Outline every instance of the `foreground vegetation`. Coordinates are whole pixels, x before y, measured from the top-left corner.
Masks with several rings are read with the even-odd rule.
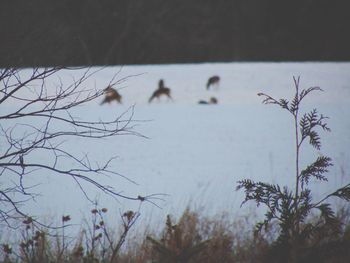
[[[318,200],[314,198],[314,193],[310,186],[311,182],[315,182],[324,183],[328,181],[327,171],[333,165],[331,157],[319,153],[314,157],[316,160],[305,166],[302,165],[302,160],[307,158],[301,158],[304,149],[308,146],[317,150],[321,150],[321,138],[318,131],[331,131],[326,121],[328,117],[321,115],[315,107],[312,111],[302,113],[304,100],[312,93],[323,90],[318,87],[312,87],[305,89],[301,89],[300,84],[300,77],[293,77],[295,91],[293,97],[289,100],[284,98],[278,99],[264,93],[257,94],[263,97],[263,103],[275,105],[288,112],[294,124],[293,131],[294,131],[295,155],[295,175],[282,175],[294,178],[294,184],[282,186],[278,184],[272,184],[268,182],[255,182],[249,179],[245,179],[238,182],[237,190],[244,189],[245,195],[245,199],[242,204],[251,201],[255,202],[257,206],[263,206],[267,209],[264,220],[256,224],[256,231],[260,232],[264,229],[266,230],[271,223],[277,223],[278,227],[278,235],[274,242],[285,257],[284,262],[296,263],[302,261],[304,251],[312,249],[314,245],[310,240],[321,232],[323,236],[330,238],[340,232],[340,226],[335,217],[334,210],[330,202],[330,198],[338,198],[345,201],[350,201],[350,185],[349,183],[339,188]],[[317,217],[314,216],[314,221],[310,222],[309,219],[313,212],[319,213]],[[327,229],[326,233],[323,229]],[[276,254],[275,258],[279,258]]]
[[[24,222],[20,230],[22,238],[11,244],[2,244],[2,253],[0,262],[22,262],[26,263],[57,262],[117,262],[121,263],[134,262],[183,262],[201,262],[205,263],[218,262],[286,262],[286,254],[282,247],[278,246],[273,240],[278,234],[276,225],[272,225],[263,233],[254,233],[247,217],[234,220],[227,213],[209,218],[198,212],[189,209],[185,210],[178,220],[168,216],[161,232],[149,230],[141,235],[133,234],[125,241],[126,233],[132,226],[138,220],[138,214],[128,211],[122,215],[121,225],[110,228],[103,219],[108,209],[93,209],[91,213],[92,219],[89,224],[85,226],[75,238],[69,236],[70,227],[59,229],[54,235],[47,230],[41,231],[32,227],[30,220]],[[350,255],[350,207],[339,209],[332,222],[338,225],[339,232],[330,234],[330,228],[326,225],[307,240],[309,247],[300,253],[300,262],[348,262]],[[70,217],[66,216],[62,218],[62,224],[69,224]],[[309,220],[314,221],[315,217]]]

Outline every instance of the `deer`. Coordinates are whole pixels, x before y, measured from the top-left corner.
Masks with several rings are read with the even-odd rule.
[[[208,91],[209,89],[212,85],[216,85],[216,86],[218,85],[220,81],[220,77],[216,75],[211,77],[210,77],[207,82],[206,87]]]
[[[114,100],[121,104],[122,102],[122,96],[118,93],[119,92],[110,86],[108,86],[108,87],[104,89],[105,98],[104,99],[101,103],[101,105],[105,103],[110,103]]]
[[[151,103],[155,97],[156,98],[159,99],[160,97],[160,96],[164,95],[168,97],[170,100],[174,100],[173,99],[170,94],[171,92],[170,88],[165,87],[164,85],[164,81],[161,79],[158,84],[158,89],[154,91],[151,97],[150,97],[148,102]]]
[[[198,104],[202,104],[206,105],[211,104],[218,104],[218,100],[214,97],[211,97],[209,101],[200,100],[198,103]]]

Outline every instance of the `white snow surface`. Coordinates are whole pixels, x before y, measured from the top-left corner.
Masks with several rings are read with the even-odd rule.
[[[304,167],[322,153],[330,156],[334,163],[329,172],[329,183],[312,183],[317,198],[350,181],[350,63],[229,63],[125,66],[108,67],[90,78],[86,84],[92,87],[105,87],[113,76],[118,72],[117,79],[127,78],[116,87],[123,97],[123,104],[112,103],[99,106],[100,101],[94,101],[76,111],[75,116],[112,119],[134,106],[135,131],[147,137],[129,136],[119,136],[109,139],[95,141],[77,140],[66,142],[66,147],[80,154],[88,154],[92,160],[102,161],[118,155],[111,168],[138,184],[131,183],[121,177],[101,178],[103,182],[128,195],[135,196],[162,193],[164,201],[154,200],[160,208],[149,203],[141,204],[142,221],[163,222],[167,213],[179,216],[188,205],[200,209],[205,214],[211,215],[225,211],[235,216],[247,213],[260,213],[253,204],[240,208],[244,196],[243,191],[236,192],[237,181],[244,178],[293,186],[294,170],[294,143],[293,120],[288,112],[273,105],[263,105],[256,93],[263,92],[277,98],[291,98],[294,91],[293,76],[300,76],[301,89],[319,85],[325,92],[316,92],[305,99],[303,111],[308,111],[314,107],[329,118],[328,122],[332,132],[320,132],[323,144],[320,152],[305,146],[302,156]],[[35,188],[42,195],[26,207],[27,211],[35,215],[52,217],[70,214],[74,223],[79,224],[92,208],[72,179],[48,174],[39,177],[40,185]],[[97,198],[100,207],[106,207],[117,216],[120,210],[138,209],[140,203],[107,197],[86,185],[90,197]],[[174,102],[164,98],[149,105],[148,100],[161,78],[171,90]],[[221,79],[219,86],[206,90],[207,78],[217,74]],[[219,100],[218,105],[197,105],[198,100],[209,100],[213,95]],[[79,75],[79,71],[60,72],[63,81]],[[44,155],[37,158],[49,158]]]

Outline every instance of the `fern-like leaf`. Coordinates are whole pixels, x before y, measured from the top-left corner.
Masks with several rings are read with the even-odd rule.
[[[317,208],[319,209],[321,213],[321,217],[323,217],[324,218],[326,222],[330,221],[335,218],[335,214],[333,210],[331,209],[330,204],[326,203],[324,204],[322,204],[316,207]]]
[[[292,113],[292,112],[289,106],[289,101],[283,98],[278,100],[264,93],[259,93],[256,95],[265,97],[263,101],[261,102],[264,104],[276,104]]]
[[[293,221],[295,217],[295,209],[294,196],[292,192],[285,186],[282,191],[281,186],[260,182],[254,182],[248,179],[246,180],[238,181],[238,190],[244,188],[246,197],[242,204],[250,200],[255,201],[258,207],[261,204],[265,205],[268,209],[265,215],[265,220],[261,222],[256,225],[256,231],[257,233],[261,231],[263,227],[267,227],[270,222],[275,219],[278,220],[279,224],[281,228],[281,233],[283,233],[287,236],[290,234],[286,233],[293,227]]]
[[[306,114],[304,114],[300,120],[299,122],[300,130],[302,136],[302,140],[303,139],[307,137],[310,130],[310,123],[308,119],[308,115]]]
[[[350,201],[350,184],[346,185],[344,187],[340,188],[330,195],[330,196],[334,196],[342,199],[346,201]]]
[[[302,90],[299,96],[299,103],[301,102],[303,98],[311,92],[316,91],[324,91],[319,87],[310,87],[310,88]]]
[[[322,114],[319,116],[316,109],[313,109],[312,111],[308,113],[303,115],[299,122],[300,129],[301,135],[301,140],[300,145],[308,136],[309,138],[309,142],[314,148],[319,149],[321,148],[321,143],[320,138],[318,134],[315,130],[316,127],[320,127],[324,130],[329,132],[330,130],[326,123],[323,121],[328,118],[322,115]]]
[[[279,101],[279,105],[283,108],[288,110],[289,112],[290,110],[289,105],[289,101],[285,99],[280,99]]]
[[[329,171],[328,170],[327,168],[333,165],[332,162],[331,158],[324,156],[319,156],[316,160],[316,161],[306,167],[300,174],[300,179],[303,185],[303,183],[308,184],[311,177],[313,177],[321,181],[327,181],[327,179],[323,174]]]
[[[244,189],[245,193],[245,199],[242,203],[242,205],[248,201],[251,200],[255,201],[257,205],[264,204],[273,209],[274,207],[278,206],[278,202],[279,198],[283,197],[283,194],[279,186],[261,182],[254,182],[248,179],[238,181],[238,185],[236,189],[237,190]]]
[[[321,146],[321,142],[320,137],[316,131],[310,131],[308,137],[309,135],[309,142],[312,146],[318,150],[320,150]]]
[[[290,110],[294,115],[296,112],[299,108],[299,98],[297,93],[296,93],[291,103],[290,108]]]

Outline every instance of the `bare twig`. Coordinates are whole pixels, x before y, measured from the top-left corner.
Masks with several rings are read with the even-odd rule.
[[[31,70],[25,70],[13,68],[7,69],[0,69],[0,136],[1,140],[0,157],[0,221],[11,227],[11,219],[29,217],[22,209],[22,205],[36,196],[31,186],[27,186],[23,178],[47,171],[54,175],[71,177],[88,199],[92,201],[82,184],[83,182],[92,185],[103,192],[114,197],[142,202],[147,201],[153,203],[154,196],[146,197],[125,195],[112,187],[99,182],[92,176],[118,176],[131,182],[135,182],[110,168],[115,157],[111,157],[103,163],[92,164],[88,155],[80,156],[65,147],[65,142],[75,138],[82,138],[86,140],[103,139],[120,135],[143,136],[135,131],[134,110],[133,106],[118,116],[114,116],[111,120],[99,119],[95,120],[91,117],[83,118],[75,115],[73,110],[101,97],[105,87],[97,88],[88,88],[85,82],[102,69],[93,70],[89,68],[82,72],[79,78],[72,78],[71,83],[65,84],[61,78],[53,79],[62,70],[69,72],[73,68],[54,67],[52,68],[35,68]],[[125,81],[128,77],[117,80],[117,72],[112,78],[110,84],[117,85]],[[35,156],[46,156],[45,160],[38,160],[31,157]],[[70,165],[68,169],[62,168],[68,159]]]

